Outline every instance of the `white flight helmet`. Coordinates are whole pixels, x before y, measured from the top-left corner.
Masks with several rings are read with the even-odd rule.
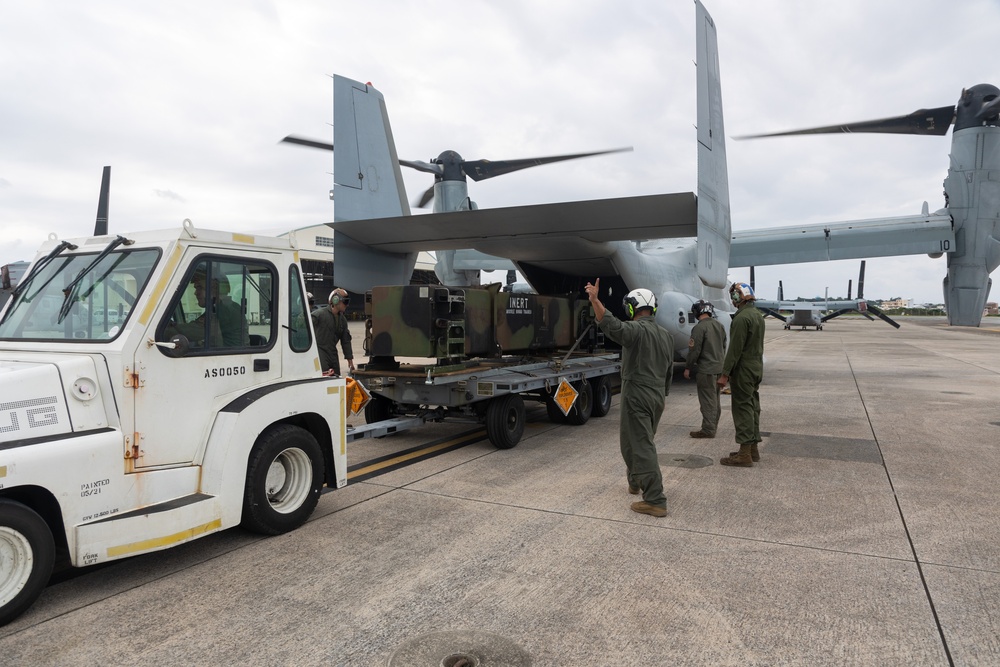
[[[623,300],[623,305],[629,318],[633,318],[636,311],[642,308],[649,308],[655,313],[657,308],[655,296],[649,289],[639,288],[629,292]]]

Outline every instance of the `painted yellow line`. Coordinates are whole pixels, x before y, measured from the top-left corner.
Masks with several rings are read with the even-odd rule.
[[[474,438],[485,436],[485,430],[460,437],[429,447],[377,463],[348,473],[348,479],[363,475],[435,452],[452,446],[464,440]]]
[[[116,557],[150,550],[175,544],[221,528],[221,519],[217,519],[208,523],[171,535],[160,537],[108,548],[107,553],[108,557]]]

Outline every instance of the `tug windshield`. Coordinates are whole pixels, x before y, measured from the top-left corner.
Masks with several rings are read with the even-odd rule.
[[[0,340],[15,341],[107,341],[115,338],[124,327],[160,255],[159,249],[126,249],[109,252],[54,256],[29,274],[23,288],[15,292],[0,322]]]

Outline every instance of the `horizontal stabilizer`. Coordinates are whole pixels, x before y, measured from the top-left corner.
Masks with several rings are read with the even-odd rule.
[[[473,249],[500,257],[530,261],[540,244],[550,250],[557,241],[560,255],[549,259],[573,259],[582,253],[589,257],[602,252],[602,245],[609,242],[669,238],[694,237],[697,231],[696,199],[693,193],[670,194],[462,211],[366,220],[348,220],[328,223],[335,231],[335,236],[343,235],[373,249],[395,253],[435,250]]]

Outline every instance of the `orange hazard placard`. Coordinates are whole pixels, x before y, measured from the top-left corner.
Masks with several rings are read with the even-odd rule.
[[[371,396],[367,389],[358,381],[352,378],[346,378],[347,402],[347,408],[351,415],[355,415],[359,414],[370,400]]]
[[[564,415],[567,415],[576,400],[578,393],[565,379],[562,379],[554,395],[554,400],[556,404],[560,409]]]

